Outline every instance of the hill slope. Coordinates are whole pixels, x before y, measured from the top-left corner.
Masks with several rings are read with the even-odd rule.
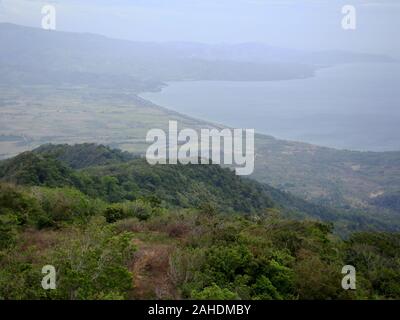
[[[400,230],[400,221],[384,215],[376,216],[357,211],[345,213],[322,205],[316,205],[270,186],[236,176],[230,169],[214,165],[183,165],[165,166],[161,165],[151,166],[143,159],[139,158],[134,159],[130,154],[93,144],[71,145],[45,145],[31,152],[26,152],[13,158],[0,162],[0,180],[25,185],[55,187],[74,187],[92,198],[100,198],[105,201],[115,203],[140,199],[154,199],[169,207],[189,208],[206,206],[211,210],[261,215],[269,209],[280,211],[284,215],[300,219],[310,218],[333,222],[342,235],[355,230]]]
[[[17,299],[96,300],[101,299],[254,299],[258,300],[285,299],[396,299],[400,298],[399,275],[399,252],[400,238],[398,234],[380,233],[366,233],[354,234],[346,242],[333,235],[330,225],[312,221],[293,221],[271,214],[256,219],[237,214],[220,214],[202,209],[160,208],[144,201],[137,201],[120,204],[113,204],[98,202],[68,188],[20,187],[0,183],[0,299]],[[57,271],[57,290],[42,290],[42,266],[50,261]],[[357,290],[343,290],[341,283],[343,265],[351,264],[357,268]]]

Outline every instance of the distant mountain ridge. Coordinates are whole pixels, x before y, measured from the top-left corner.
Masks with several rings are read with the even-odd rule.
[[[228,43],[218,44],[206,44],[190,42],[169,42],[162,45],[166,46],[170,45],[183,56],[188,56],[211,60],[245,61],[270,62],[279,62],[307,64],[321,66],[325,66],[349,63],[366,63],[385,62],[387,63],[396,62],[397,60],[389,56],[378,54],[370,54],[339,50],[310,51],[276,47],[268,45],[264,43],[251,42],[232,44]]]
[[[169,42],[163,43],[137,42],[113,39],[98,35],[50,31],[2,23],[0,27],[0,41],[3,45],[0,51],[0,70],[2,74],[0,84],[53,84],[92,85],[106,87],[126,87],[137,91],[156,90],[164,81],[181,80],[223,80],[260,81],[292,79],[310,77],[321,66],[353,62],[393,62],[391,58],[386,56],[343,52],[305,52],[287,49],[281,49],[258,43],[206,45],[208,44]]]

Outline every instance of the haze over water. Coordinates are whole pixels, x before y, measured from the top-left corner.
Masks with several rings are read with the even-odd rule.
[[[142,97],[157,104],[187,115],[239,128],[254,128],[256,132],[272,135],[278,138],[305,142],[343,149],[379,151],[400,150],[400,63],[381,63],[379,64],[356,64],[337,66],[319,70],[313,78],[283,81],[257,82],[197,81],[171,82],[161,92],[141,94]]]

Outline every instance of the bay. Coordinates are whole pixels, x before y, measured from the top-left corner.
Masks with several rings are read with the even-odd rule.
[[[380,151],[400,150],[400,63],[380,63],[376,64],[349,64],[320,69],[313,78],[280,81],[260,82],[204,81],[177,81],[171,82],[159,92],[142,93],[141,97],[172,110],[197,118],[238,128],[254,128],[257,133],[263,133],[282,139],[306,142],[340,149]]]

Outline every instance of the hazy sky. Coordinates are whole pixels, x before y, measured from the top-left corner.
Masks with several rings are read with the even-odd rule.
[[[111,1],[99,0],[55,0],[51,1],[31,0],[0,0],[0,21],[40,27],[41,23],[41,7],[45,4],[53,3],[57,10],[57,30],[98,33],[117,38],[151,41],[190,41],[218,43],[223,42],[242,42],[255,41],[277,46],[304,49],[313,49],[317,50],[332,49],[384,53],[400,57],[400,0],[186,0],[115,0]],[[357,11],[357,29],[353,31],[346,31],[341,28],[342,8],[345,4],[354,5]]]

